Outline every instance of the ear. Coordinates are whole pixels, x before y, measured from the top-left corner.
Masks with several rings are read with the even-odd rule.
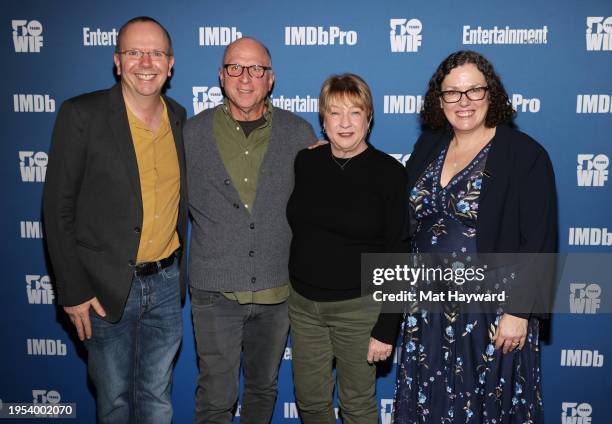
[[[121,64],[119,54],[115,53],[114,54],[113,58],[116,68],[116,73],[119,77],[121,74]]]
[[[225,77],[224,68],[220,66],[218,74],[221,87],[224,87]]]
[[[171,77],[172,75],[172,71],[175,61],[174,56],[171,56],[169,60],[168,77]]]

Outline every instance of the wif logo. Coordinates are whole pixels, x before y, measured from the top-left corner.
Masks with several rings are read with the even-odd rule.
[[[236,27],[199,27],[199,46],[223,46],[228,45],[232,42],[242,37],[242,33],[238,31]]]
[[[49,94],[13,94],[14,108],[14,112],[55,112],[55,101]]]
[[[562,424],[592,424],[592,419],[591,415],[592,413],[592,408],[590,404],[586,403],[566,402],[562,402],[562,409],[561,420]]]
[[[586,51],[612,51],[612,17],[586,17]]]
[[[600,297],[602,290],[598,284],[592,283],[588,284],[582,283],[570,283],[570,290],[569,299],[570,313],[579,314],[595,314],[600,307],[601,300]]]
[[[48,390],[32,389],[32,396],[33,397],[32,404],[59,404],[61,400],[61,394],[55,390],[51,390],[47,391]]]
[[[284,354],[282,359],[285,360],[292,360],[292,347],[286,347],[285,350]]]
[[[393,408],[393,399],[380,399],[380,410],[381,424],[392,424]]]
[[[43,304],[52,304],[55,297],[52,284],[48,275],[25,275],[26,291],[29,304],[34,304],[38,305]]]
[[[13,39],[15,52],[20,53],[39,53],[43,44],[43,38],[42,34],[43,28],[41,23],[36,20],[26,21],[28,20],[12,19]]]
[[[294,45],[309,46],[318,45],[322,46],[333,45],[346,45],[353,46],[357,44],[358,34],[355,30],[344,31],[336,26],[330,26],[327,30],[324,27],[304,26],[299,27],[294,26],[290,27],[285,27],[285,45]]]
[[[410,155],[411,154],[395,153],[389,153],[389,155],[399,161],[401,164],[405,166],[408,159],[409,159]]]
[[[19,163],[22,182],[44,182],[46,174],[48,159],[46,152],[19,151]]]
[[[391,52],[417,52],[419,47],[422,45],[422,35],[420,35],[422,28],[422,24],[420,20],[414,18],[409,20],[401,18],[392,18],[390,21],[390,44]]]
[[[608,174],[609,158],[604,154],[600,154],[596,155],[592,154],[577,154],[577,185],[580,187],[603,187],[608,179]]]
[[[199,113],[204,110],[208,109],[213,108],[222,103],[223,99],[222,91],[219,87],[196,86],[192,87],[193,99],[193,111],[194,115]]]
[[[66,356],[67,353],[66,344],[60,340],[46,339],[27,339],[27,354],[35,356]]]

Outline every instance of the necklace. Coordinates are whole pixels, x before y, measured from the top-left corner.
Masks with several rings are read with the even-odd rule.
[[[340,163],[334,156],[332,152],[331,155],[331,157],[333,161],[337,164],[339,168],[343,171],[347,164],[351,161],[354,156],[347,159],[346,159],[344,163]]]

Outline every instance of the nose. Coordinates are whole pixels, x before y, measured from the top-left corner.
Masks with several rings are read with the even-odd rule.
[[[249,73],[247,67],[243,68],[243,71],[239,78],[239,81],[243,83],[249,83],[251,79],[251,77]]]
[[[351,124],[349,114],[347,113],[342,113],[341,116],[340,120],[339,125],[344,128],[350,127]]]
[[[149,66],[153,63],[152,62],[150,55],[147,53],[145,53],[140,59],[140,64]]]
[[[471,101],[469,99],[467,95],[467,93],[463,93],[462,92],[461,97],[459,102],[460,106],[467,106],[469,105]]]

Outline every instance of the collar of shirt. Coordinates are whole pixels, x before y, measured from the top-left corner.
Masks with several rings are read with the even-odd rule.
[[[273,108],[272,102],[267,97],[265,101],[266,109],[263,115],[265,119],[266,123],[258,128],[262,128],[270,125],[272,120]],[[237,125],[239,125],[237,120],[232,116],[229,107],[229,100],[225,97],[221,108],[223,111],[226,118],[230,120]]]

